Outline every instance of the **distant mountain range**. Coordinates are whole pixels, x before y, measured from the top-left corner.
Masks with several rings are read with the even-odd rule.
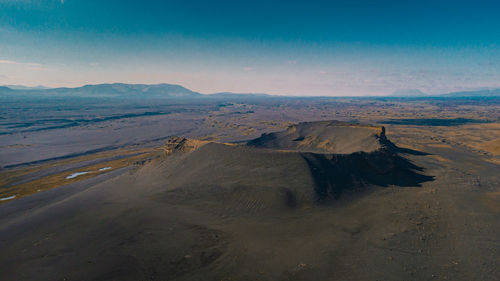
[[[500,96],[500,89],[486,89],[486,90],[466,91],[457,92],[449,93],[441,95],[441,96],[450,97],[466,97],[481,96],[485,97],[496,96]]]
[[[41,86],[33,87],[17,86],[0,86],[0,96],[37,97],[84,97],[107,98],[174,98],[180,99],[189,98],[218,98],[222,99],[231,98],[246,98],[269,97],[272,95],[263,94],[243,93],[234,93],[226,92],[210,94],[203,94],[188,89],[182,86],[173,84],[155,84],[151,85],[145,84],[134,84],[115,83],[109,84],[86,85],[81,87],[69,88],[65,87],[57,88],[49,88]]]
[[[15,85],[6,85],[4,86],[14,90],[38,90],[51,89],[50,87],[46,87],[42,85],[35,86],[31,86]]]
[[[86,85],[81,87],[71,88],[61,88],[33,89],[21,88],[13,89],[9,87],[0,87],[0,94],[6,94],[22,96],[51,97],[104,97],[135,98],[186,98],[201,97],[201,94],[185,88],[179,85],[165,84],[148,85],[144,84],[130,84],[117,83],[113,84]]]
[[[391,96],[396,97],[485,97],[500,96],[500,89],[486,89],[466,91],[454,92],[442,94],[427,94],[417,89],[410,89],[398,90],[394,92]]]
[[[246,93],[234,93],[226,92],[210,94],[203,94],[188,89],[182,86],[173,84],[156,84],[152,85],[144,84],[135,84],[115,83],[113,84],[108,84],[86,85],[81,87],[69,88],[64,87],[58,88],[48,88],[43,86],[29,87],[17,85],[5,86],[0,86],[0,97],[4,96],[21,97],[58,97],[113,98],[142,98],[161,99],[165,98],[188,99],[202,98],[235,99],[264,98],[273,96],[268,94]],[[427,94],[417,89],[410,89],[398,90],[389,96],[396,97],[483,97],[500,96],[500,88],[498,89],[485,89],[473,91],[466,91],[449,93],[436,95]]]
[[[402,90],[397,90],[394,92],[393,92],[392,96],[403,97],[420,97],[427,96],[426,94],[421,91],[417,89],[400,89]]]

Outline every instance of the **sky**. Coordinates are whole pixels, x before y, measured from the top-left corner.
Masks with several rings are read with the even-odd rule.
[[[433,94],[484,88],[500,87],[500,1],[414,0],[274,1],[270,0],[236,1],[205,1],[183,0],[178,1],[86,0],[0,0],[0,85],[42,85],[54,87],[117,82],[130,83],[174,83],[204,93],[225,92],[264,93],[294,95],[321,95],[336,96],[389,94],[397,90],[416,89]]]

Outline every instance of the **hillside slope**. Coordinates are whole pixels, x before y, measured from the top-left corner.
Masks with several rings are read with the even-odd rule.
[[[231,145],[220,143],[207,143],[195,150],[186,151],[182,146],[176,147],[180,155],[168,159],[162,164],[165,168],[165,182],[168,182],[168,190],[163,197],[168,201],[177,200],[185,201],[204,200],[212,204],[218,202],[235,209],[276,209],[288,207],[302,207],[331,201],[340,197],[342,193],[359,189],[369,186],[416,186],[433,178],[418,173],[421,169],[396,153],[395,148],[386,138],[383,127],[363,126],[335,121],[302,123],[291,126],[286,131],[267,134],[244,145]]]

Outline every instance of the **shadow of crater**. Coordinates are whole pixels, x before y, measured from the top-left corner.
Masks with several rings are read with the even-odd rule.
[[[385,134],[380,138],[380,140],[381,144],[385,146],[387,149],[396,153],[408,154],[410,155],[423,156],[432,155],[429,153],[415,150],[407,148],[403,148],[399,147],[385,137]],[[385,133],[385,128],[383,126],[383,130]]]
[[[370,153],[362,152],[358,152],[350,154],[330,154],[300,153],[307,163],[315,183],[314,192],[316,202],[324,202],[330,199],[337,199],[344,191],[354,190],[366,186],[379,186],[386,187],[390,185],[394,185],[402,187],[421,186],[421,183],[434,180],[434,176],[428,176],[420,173],[425,169],[419,167],[388,149],[383,149]]]

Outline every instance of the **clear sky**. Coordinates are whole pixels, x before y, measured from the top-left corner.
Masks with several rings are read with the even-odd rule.
[[[270,1],[252,0],[211,1],[53,0],[0,0],[0,84],[67,86],[115,82],[134,83],[176,83],[204,93],[226,91],[302,95],[372,95],[387,94],[399,89],[419,89],[430,94],[486,87],[500,87],[500,1],[418,0]]]

